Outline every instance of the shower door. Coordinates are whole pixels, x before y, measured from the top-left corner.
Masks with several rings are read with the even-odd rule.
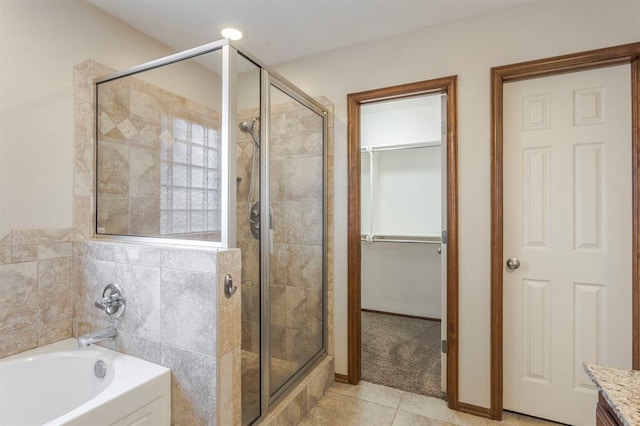
[[[325,228],[325,153],[326,115],[313,101],[263,70],[262,85],[262,109],[267,119],[261,129],[262,139],[268,143],[261,145],[261,263],[267,267],[261,267],[262,309],[261,345],[262,353],[262,406],[267,407],[277,398],[326,352]]]

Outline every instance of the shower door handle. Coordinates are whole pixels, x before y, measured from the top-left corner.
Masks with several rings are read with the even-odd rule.
[[[269,206],[269,253],[272,254],[274,253],[274,236],[273,217],[273,211],[272,206]]]

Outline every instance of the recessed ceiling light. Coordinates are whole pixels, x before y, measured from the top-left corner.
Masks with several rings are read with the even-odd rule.
[[[221,30],[221,34],[222,36],[231,40],[238,40],[242,38],[243,36],[242,32],[237,29],[229,27],[230,28],[225,28]]]

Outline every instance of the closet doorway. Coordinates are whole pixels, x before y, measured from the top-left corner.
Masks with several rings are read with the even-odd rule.
[[[348,375],[345,380],[356,385],[360,379],[425,395],[448,398],[450,408],[457,408],[457,313],[456,98],[456,76],[357,93],[348,95],[349,120],[349,258]]]

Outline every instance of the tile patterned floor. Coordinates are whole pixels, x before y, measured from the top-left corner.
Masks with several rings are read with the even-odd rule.
[[[410,393],[387,387],[362,381],[357,387],[335,382],[319,401],[302,420],[298,425],[305,426],[356,426],[361,425],[372,426],[376,425],[385,426],[447,426],[451,425],[466,426],[486,426],[493,425],[512,426],[516,425],[529,426],[550,426],[554,423],[506,412],[502,423],[453,411],[447,408],[445,401],[438,399]]]

